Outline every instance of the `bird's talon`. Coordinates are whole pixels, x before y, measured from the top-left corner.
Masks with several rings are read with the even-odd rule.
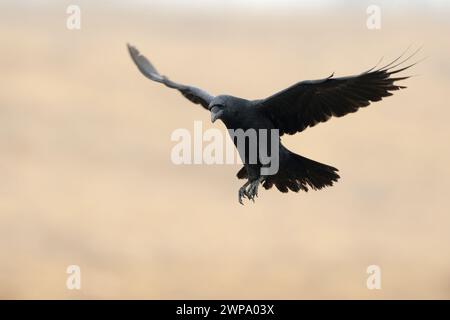
[[[245,184],[239,189],[238,198],[240,204],[244,204],[243,203],[242,199],[245,198],[252,201],[253,202],[255,202],[255,198],[259,197],[258,196],[258,190],[259,184],[264,180],[261,176],[258,180],[249,181]]]
[[[240,188],[238,194],[238,200],[241,205],[245,205],[244,204],[242,200],[243,198],[248,197],[248,195],[245,189],[245,186],[244,186]]]

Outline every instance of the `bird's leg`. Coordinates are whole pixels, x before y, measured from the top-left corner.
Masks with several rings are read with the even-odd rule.
[[[250,181],[247,181],[239,190],[238,195],[238,199],[239,203],[243,205],[243,203],[242,198],[249,197],[249,196],[246,190],[247,187],[250,183]]]
[[[259,184],[263,182],[265,178],[262,176],[259,177],[259,178],[250,182],[246,190],[245,194],[249,200],[251,200],[254,202],[255,197],[258,197],[258,190]]]

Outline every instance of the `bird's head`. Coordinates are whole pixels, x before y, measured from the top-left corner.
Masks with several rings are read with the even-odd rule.
[[[226,121],[226,120],[234,117],[238,115],[238,110],[242,107],[246,100],[239,98],[231,96],[225,95],[219,95],[214,98],[209,105],[208,108],[211,113],[211,121],[214,123],[217,119],[221,119],[222,121]]]
[[[223,119],[227,112],[227,100],[225,96],[217,96],[211,102],[208,107],[208,108],[211,113],[211,122],[213,123],[218,119]]]
[[[216,104],[214,105],[210,105],[209,109],[211,113],[211,122],[214,123],[217,119],[221,119],[223,116],[225,112],[225,106],[223,105]]]

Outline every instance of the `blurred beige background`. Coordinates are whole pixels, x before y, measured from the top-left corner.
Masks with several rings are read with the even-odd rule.
[[[382,2],[382,29],[367,30],[365,1],[310,6],[291,2],[275,7],[247,2],[245,6],[212,5],[152,2],[77,1],[81,8],[81,31],[66,30],[66,8],[72,1],[1,1],[0,30],[0,298],[140,298],[151,299],[248,298],[263,299],[340,298],[450,298],[450,208],[449,91],[450,77],[449,9],[444,5],[428,6],[419,1],[390,6]],[[144,79],[127,56],[125,43],[136,44],[162,72],[177,81],[197,85],[215,94],[226,93],[249,98],[263,98],[299,80],[358,73],[372,67],[383,55],[388,62],[409,46],[425,45],[421,55],[429,58],[409,72],[419,75],[406,81],[408,88],[357,113],[322,124],[299,135],[282,138],[287,146],[300,154],[340,168],[341,179],[337,185],[324,191],[285,195],[274,190],[262,191],[257,202],[240,206],[237,201],[237,191],[243,182],[234,178],[239,166],[176,166],[170,162],[171,132],[178,128],[192,128],[194,120],[203,120],[205,129],[211,127],[208,113],[184,99],[180,94]],[[66,290],[67,265],[80,265],[83,285],[80,291]],[[366,289],[367,265],[380,265],[382,272],[382,291]],[[213,127],[225,128],[220,122]]]

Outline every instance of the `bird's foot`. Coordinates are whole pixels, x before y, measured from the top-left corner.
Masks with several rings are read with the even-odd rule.
[[[239,189],[239,203],[243,205],[242,198],[246,197],[250,200],[255,201],[255,197],[258,197],[258,188],[260,183],[264,181],[264,177],[261,177],[256,180],[250,181],[249,181],[245,184]]]
[[[258,192],[259,180],[256,180],[251,182],[246,191],[247,191],[247,198],[252,201],[255,202],[255,197],[259,196],[258,195]]]
[[[248,197],[248,193],[247,193],[246,189],[250,182],[246,182],[239,190],[238,195],[238,200],[241,205],[243,205],[243,203],[242,199],[246,197]]]

